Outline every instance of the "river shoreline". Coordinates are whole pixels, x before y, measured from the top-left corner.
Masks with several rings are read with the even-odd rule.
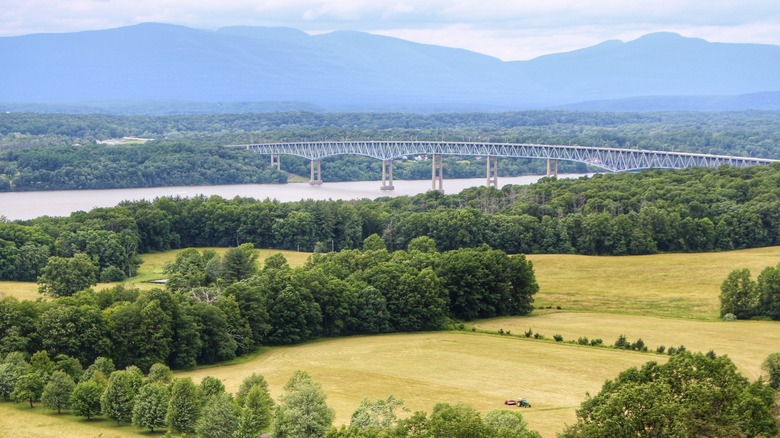
[[[88,211],[95,208],[112,207],[123,201],[152,200],[163,197],[176,197],[189,198],[201,195],[206,196],[218,195],[224,198],[243,197],[258,199],[273,199],[283,202],[297,201],[306,199],[321,200],[343,200],[374,199],[382,197],[411,196],[431,190],[432,185],[430,180],[394,180],[395,189],[391,191],[380,191],[381,181],[332,182],[319,185],[310,185],[306,183],[266,184],[246,184],[203,186],[178,186],[124,189],[79,190],[11,192],[0,193],[0,215],[9,220],[27,220],[42,216],[67,216],[76,211]],[[443,186],[445,193],[458,193],[466,188],[486,185],[486,178],[469,178],[467,179],[445,179]],[[499,178],[499,187],[509,184],[518,185],[528,185],[541,179],[545,175],[530,175],[526,176]],[[590,174],[559,175],[560,178],[576,178]]]

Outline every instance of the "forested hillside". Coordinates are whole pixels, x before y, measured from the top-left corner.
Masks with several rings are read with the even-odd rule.
[[[597,146],[695,152],[771,158],[780,158],[780,112],[698,113],[600,113],[536,111],[486,114],[443,114],[423,115],[392,113],[362,113],[326,114],[305,112],[202,115],[132,116],[13,113],[0,114],[0,191],[140,187],[182,185],[284,182],[286,177],[272,169],[267,158],[241,150],[228,150],[224,145],[279,141],[365,139],[404,139],[508,142]],[[379,161],[364,157],[345,156],[325,159],[322,178],[326,181],[376,180],[381,172]],[[447,177],[484,177],[484,163],[471,157],[449,157],[444,164]],[[544,162],[521,159],[501,159],[500,172],[503,177],[544,172]],[[399,179],[422,179],[431,177],[429,163],[410,160],[396,164],[395,177]],[[286,155],[282,160],[282,170],[293,174],[308,175],[308,161]],[[152,139],[147,143],[108,145],[95,142],[129,136]],[[583,164],[560,162],[561,172],[583,172],[587,170]]]

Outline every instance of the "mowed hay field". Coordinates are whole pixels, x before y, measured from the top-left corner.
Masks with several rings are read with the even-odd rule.
[[[650,351],[655,351],[659,345],[678,348],[682,344],[690,351],[705,353],[712,349],[717,355],[729,355],[742,373],[751,379],[756,379],[762,374],[761,365],[768,355],[780,351],[780,323],[768,321],[702,321],[608,314],[570,312],[563,311],[526,317],[499,318],[478,322],[473,325],[479,329],[495,331],[502,330],[521,335],[529,329],[550,339],[557,334],[563,336],[563,342],[576,340],[582,336],[590,339],[601,338],[606,346],[612,346],[622,333],[630,343],[641,338]]]
[[[536,296],[536,307],[559,306],[566,310],[571,310],[695,319],[716,320],[719,315],[719,302],[720,285],[734,269],[749,268],[754,280],[765,267],[776,266],[780,261],[780,246],[754,249],[724,252],[687,254],[666,254],[631,256],[530,255],[526,257],[533,262],[540,291]]]
[[[35,408],[30,409],[28,404],[0,403],[0,437],[7,438],[77,438],[88,437],[111,438],[137,438],[141,436],[162,436],[162,434],[150,434],[125,423],[118,428],[115,421],[100,418],[87,421],[83,418],[73,416],[64,412],[60,416],[54,411],[43,408],[40,403],[36,403]]]
[[[622,370],[654,359],[664,361],[666,356],[601,348],[557,344],[549,342],[467,332],[433,332],[426,333],[377,335],[332,339],[291,347],[274,347],[245,362],[178,373],[177,376],[190,376],[198,383],[205,375],[221,378],[229,392],[235,392],[244,378],[253,373],[263,374],[275,399],[283,393],[283,386],[295,370],[305,370],[322,385],[328,397],[327,402],[336,412],[335,425],[349,424],[350,417],[362,399],[383,399],[391,395],[403,399],[410,410],[430,412],[438,402],[468,403],[483,413],[493,409],[520,409],[505,406],[502,401],[523,396],[532,402],[534,408],[521,410],[532,429],[540,431],[545,437],[551,437],[575,420],[575,410],[587,392],[596,393],[606,379],[613,378]]]
[[[621,257],[598,257],[559,255],[531,255],[540,289],[535,301],[539,310],[527,317],[501,318],[475,322],[476,328],[495,331],[501,329],[517,336],[530,329],[547,337],[543,340],[467,332],[445,332],[383,335],[329,339],[296,346],[267,348],[255,356],[227,364],[177,373],[198,380],[208,375],[222,379],[230,392],[235,392],[243,378],[255,372],[265,376],[277,401],[288,378],[297,369],[305,370],[324,386],[330,406],[336,411],[336,425],[345,424],[362,399],[378,399],[393,395],[405,400],[407,408],[429,412],[437,402],[465,402],[484,412],[505,408],[503,400],[520,396],[530,399],[534,408],[521,409],[531,428],[550,438],[575,421],[575,411],[588,392],[595,395],[606,379],[612,379],[625,369],[653,360],[663,362],[668,356],[553,342],[552,335],[561,334],[567,342],[581,337],[600,338],[609,346],[623,333],[631,343],[641,337],[649,348],[685,345],[688,350],[730,355],[743,373],[753,380],[760,375],[760,363],[772,352],[780,351],[780,322],[749,321],[723,322],[718,319],[720,284],[733,269],[749,268],[755,279],[762,269],[780,263],[780,247],[738,251],[704,254],[673,254]],[[39,407],[30,412],[19,405],[0,404],[0,430],[20,431],[20,436],[121,436],[134,433],[131,427],[116,428],[112,422],[80,423],[72,417],[58,417]],[[159,286],[144,282],[163,277],[162,265],[175,257],[177,251],[146,255],[138,277],[130,281],[143,288]],[[260,260],[274,253],[283,252],[292,266],[302,266],[310,254],[262,249]],[[28,421],[59,433],[21,434],[25,429],[11,429]]]

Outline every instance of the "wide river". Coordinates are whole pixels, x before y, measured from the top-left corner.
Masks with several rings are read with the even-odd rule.
[[[243,197],[262,199],[270,198],[285,202],[305,199],[324,200],[330,199],[337,200],[372,199],[384,196],[397,196],[414,195],[431,190],[431,180],[394,180],[395,191],[380,191],[380,181],[339,182],[327,183],[320,186],[313,186],[306,183],[268,184],[219,185],[209,186],[183,186],[125,189],[20,192],[0,193],[0,216],[4,216],[9,220],[21,220],[44,216],[67,216],[74,211],[88,211],[94,208],[115,206],[122,201],[151,200],[161,197],[193,197],[197,195],[217,195],[224,198]],[[446,193],[457,193],[467,188],[486,184],[486,178],[454,179],[444,180],[443,186]],[[499,178],[499,187],[509,184],[526,185],[538,181],[543,175]],[[558,175],[562,178],[577,178],[584,174]]]

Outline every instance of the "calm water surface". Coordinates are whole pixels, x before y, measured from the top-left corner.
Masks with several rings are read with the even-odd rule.
[[[0,193],[0,215],[10,220],[27,219],[43,216],[67,216],[74,211],[88,211],[94,208],[115,206],[122,201],[151,200],[161,197],[193,197],[197,195],[218,195],[224,198],[243,197],[259,199],[276,199],[283,202],[306,199],[323,200],[331,199],[336,200],[372,199],[384,196],[402,196],[423,193],[431,189],[431,180],[394,180],[395,191],[380,191],[380,181],[370,181],[326,183],[320,186],[312,186],[307,183],[225,185],[205,186],[187,186],[123,189],[25,192]],[[486,184],[486,178],[473,179],[445,179],[443,185],[445,193],[457,193],[467,188]],[[541,175],[530,176],[499,178],[499,187],[507,184],[526,185],[541,179]],[[559,175],[559,177],[572,178],[583,176],[582,174]]]

